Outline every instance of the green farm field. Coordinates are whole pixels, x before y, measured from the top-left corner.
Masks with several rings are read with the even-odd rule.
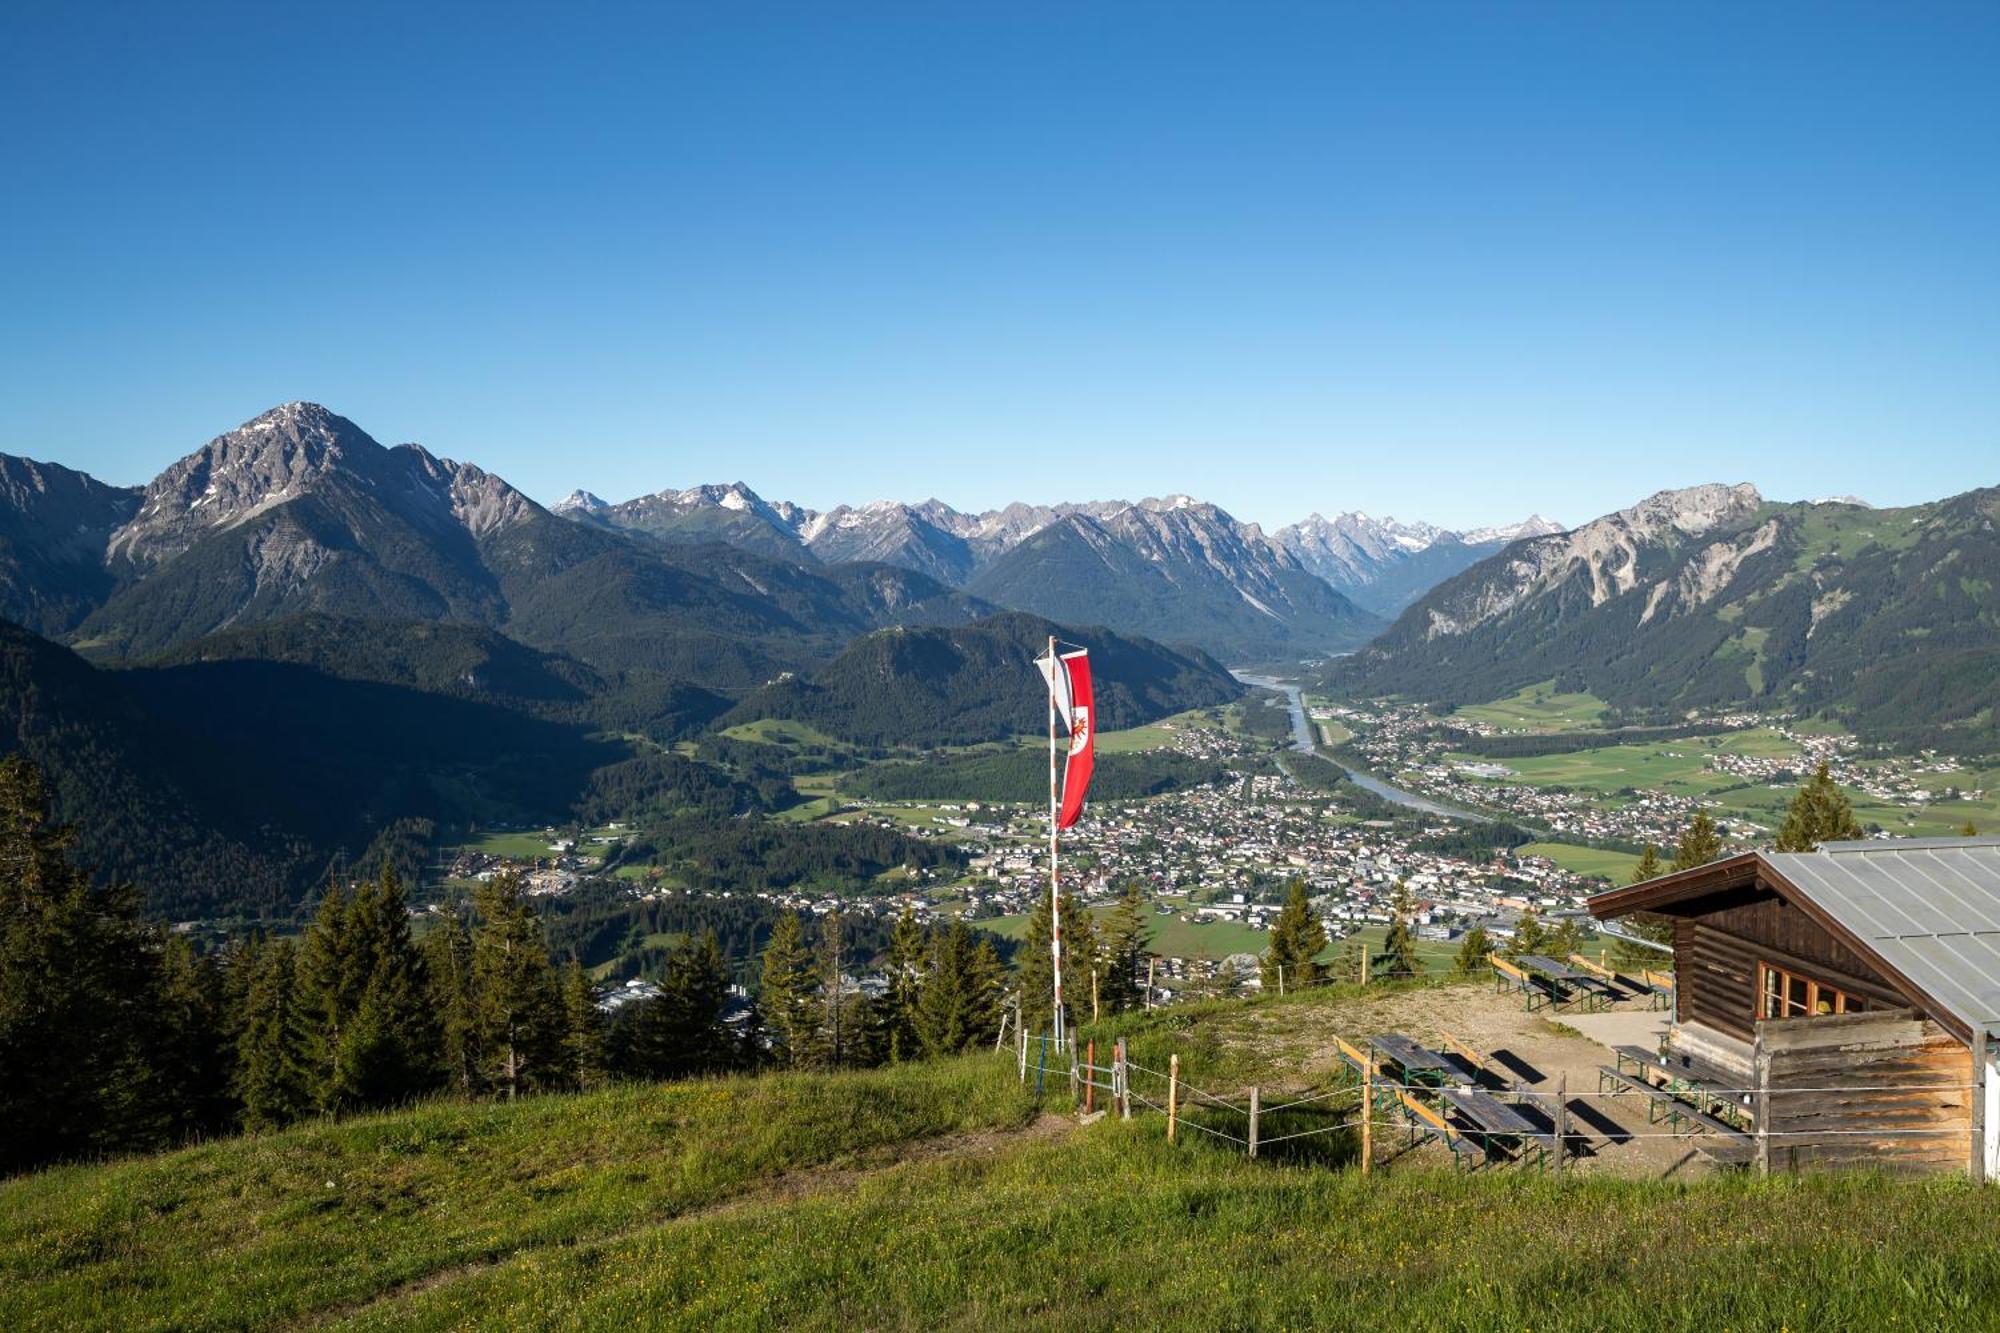
[[[1545,857],[1565,869],[1577,874],[1600,876],[1619,884],[1625,883],[1639,862],[1639,857],[1615,851],[1557,842],[1535,842],[1516,848],[1517,853]]]
[[[1485,704],[1460,707],[1455,714],[1458,718],[1513,731],[1551,732],[1587,729],[1601,721],[1607,709],[1603,702],[1586,693],[1556,693],[1550,681],[1537,686],[1528,687],[1508,697]]]

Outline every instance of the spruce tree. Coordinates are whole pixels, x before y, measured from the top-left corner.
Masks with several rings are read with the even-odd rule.
[[[732,1066],[735,1054],[734,1042],[721,1020],[728,984],[727,968],[713,931],[699,937],[685,936],[670,953],[659,996],[637,1017],[633,1044],[640,1068],[651,1078],[683,1078],[720,1072]]]
[[[1051,916],[1047,894],[1037,894],[1017,957],[1022,1020],[1030,1034],[1052,1030],[1053,997],[1053,969],[1050,946]],[[1064,891],[1061,895],[1064,1000],[1068,1026],[1073,1029],[1088,1015],[1092,972],[1097,952],[1094,919],[1071,893]]]
[[[0,1173],[86,1153],[159,1147],[173,1135],[172,1117],[163,1114],[162,1081],[157,1065],[158,947],[155,934],[140,923],[138,895],[127,885],[95,886],[89,873],[69,860],[75,832],[51,821],[41,771],[19,754],[0,761]]]
[[[315,914],[298,947],[294,966],[301,1045],[300,1056],[308,1091],[315,1106],[330,1110],[335,1100],[337,1058],[342,1038],[359,999],[349,960],[350,898],[338,882],[329,881]]]
[[[806,944],[801,920],[795,912],[779,916],[762,956],[760,1002],[775,1059],[796,1069],[812,1062],[821,1015],[812,955]]]
[[[306,1056],[308,1047],[299,1005],[295,963],[298,954],[291,940],[279,940],[260,949],[247,963],[248,986],[244,993],[244,1013],[238,1027],[235,1093],[241,1104],[244,1126],[254,1131],[283,1127],[312,1112],[315,1102]]]
[[[1776,850],[1782,852],[1814,852],[1823,842],[1859,839],[1864,835],[1853,815],[1850,801],[1831,776],[1829,763],[1822,760],[1812,776],[1798,791],[1790,805],[1776,842]]]
[[[335,1045],[332,1082],[326,1108],[332,1110],[402,1104],[437,1087],[442,1080],[438,1024],[429,1006],[423,961],[411,937],[407,904],[399,877],[386,859],[377,880],[360,886],[348,906],[342,972],[345,987],[356,997]]]
[[[1961,828],[1960,835],[1967,838],[1974,838],[1978,836],[1978,830],[1974,822],[1968,818]]]
[[[538,916],[517,874],[497,876],[476,891],[474,904],[480,920],[473,934],[471,976],[477,1037],[491,1086],[511,1099],[525,1092],[558,1088],[565,1083],[564,1045],[565,1023],[556,981]]]
[[[1101,945],[1104,968],[1100,997],[1103,1007],[1110,1012],[1123,1012],[1140,1006],[1142,1002],[1147,959],[1146,932],[1148,913],[1141,882],[1136,879],[1128,882],[1117,904],[1104,922]]]
[[[1619,939],[1614,947],[1613,956],[1619,967],[1634,970],[1660,967],[1667,962],[1669,955],[1658,950],[1649,949],[1628,939]],[[1619,924],[1620,933],[1636,936],[1663,944],[1670,944],[1672,937],[1671,921],[1643,915],[1626,917]],[[1643,883],[1664,873],[1656,848],[1648,843],[1629,878],[1631,884]]]
[[[1515,932],[1505,951],[1507,958],[1514,959],[1527,955],[1540,953],[1546,941],[1546,930],[1531,907],[1521,915],[1517,922]]]
[[[889,989],[879,1013],[885,1059],[896,1062],[912,1058],[920,1049],[916,1029],[916,1014],[929,953],[928,942],[912,908],[906,904],[899,915],[891,935],[887,959]]]
[[[572,957],[563,970],[561,990],[564,1026],[564,1059],[568,1083],[579,1089],[593,1088],[603,1081],[606,1071],[605,1026],[590,979],[578,959]]]
[[[168,934],[160,955],[159,994],[154,1017],[159,1025],[153,1056],[160,1073],[159,1095],[175,1138],[222,1133],[235,1121],[236,1107],[232,1090],[234,1051],[228,1039],[224,976],[217,957],[199,952],[184,935]]]
[[[1286,899],[1270,931],[1270,943],[1262,959],[1261,978],[1264,993],[1270,995],[1305,989],[1319,982],[1322,970],[1317,959],[1328,943],[1323,925],[1312,910],[1303,880],[1294,878],[1288,887]]]
[[[1491,942],[1483,926],[1475,925],[1464,934],[1454,961],[1455,971],[1461,975],[1478,975],[1486,970],[1492,950]]]
[[[479,1024],[475,1008],[472,978],[473,942],[469,923],[458,910],[446,911],[421,941],[428,1001],[438,1026],[440,1061],[445,1087],[466,1096],[484,1091],[484,1062],[479,1042]]]
[[[919,995],[915,1026],[924,1055],[934,1057],[955,1054],[978,1044],[994,1031],[1000,976],[999,962],[988,941],[977,940],[963,921],[955,921],[934,936],[932,952]]]
[[[1406,977],[1418,975],[1421,969],[1410,920],[1415,909],[1405,881],[1399,879],[1395,886],[1391,904],[1391,917],[1382,953],[1377,956],[1374,968],[1376,974],[1387,977]]]
[[[1705,810],[1698,810],[1677,843],[1669,871],[1678,872],[1696,868],[1719,859],[1724,853],[1722,839],[1712,819]]]
[[[844,989],[846,960],[844,923],[840,912],[836,910],[828,913],[822,921],[816,963],[819,981],[823,1022],[819,1040],[824,1063],[836,1069],[848,1064],[850,1054],[848,1047],[857,1015],[850,994]]]

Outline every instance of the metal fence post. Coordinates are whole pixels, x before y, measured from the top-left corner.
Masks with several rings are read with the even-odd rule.
[[[1260,1106],[1260,1088],[1253,1085],[1250,1090],[1248,1140],[1248,1156],[1254,1160],[1258,1154]]]
[[[1168,1123],[1167,1137],[1170,1144],[1176,1141],[1178,1110],[1179,1057],[1176,1053],[1170,1056],[1169,1069],[1169,1082],[1167,1106]]]

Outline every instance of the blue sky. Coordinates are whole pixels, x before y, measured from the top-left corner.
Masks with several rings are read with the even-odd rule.
[[[812,505],[934,495],[961,506],[1190,491],[1267,525],[1348,507],[1464,525],[1542,511],[1575,523],[1665,486],[1749,479],[1780,498],[1849,493],[1895,504],[2000,481],[2000,6],[1034,5],[396,6],[13,5],[0,20],[0,448],[134,482],[263,408],[294,397],[322,401],[381,437],[475,460],[549,501],[580,485],[611,498],[723,479]]]

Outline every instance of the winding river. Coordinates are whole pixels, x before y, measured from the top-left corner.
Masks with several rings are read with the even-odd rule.
[[[1384,799],[1421,812],[1451,818],[1482,820],[1486,817],[1444,805],[1422,796],[1391,785],[1364,771],[1355,770],[1324,755],[1319,755],[1337,766],[1358,786]],[[1318,749],[1312,723],[1306,713],[1301,690],[1296,684],[1273,677],[1231,672],[1244,685],[1280,691],[1285,697],[1289,706],[1293,735],[1293,751],[1317,755]]]

